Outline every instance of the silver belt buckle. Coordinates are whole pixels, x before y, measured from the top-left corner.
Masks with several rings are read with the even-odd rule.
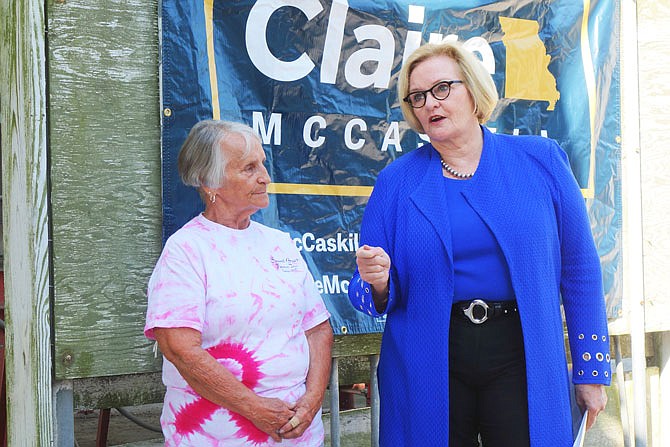
[[[469,318],[472,323],[477,324],[481,324],[488,320],[488,313],[489,307],[487,303],[479,299],[474,299],[466,309],[463,309],[464,314]],[[473,309],[476,307],[480,307],[484,309],[484,314],[482,318],[476,318],[473,314]]]

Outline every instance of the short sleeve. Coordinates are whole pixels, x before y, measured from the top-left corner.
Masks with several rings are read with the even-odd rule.
[[[314,280],[304,260],[296,248],[296,252],[305,273],[302,283],[302,291],[304,299],[304,316],[302,322],[302,329],[306,331],[316,326],[330,318],[330,315],[317,288]],[[291,245],[294,247],[292,240]]]
[[[157,327],[166,328],[182,327],[191,328],[202,332],[204,325],[206,285],[206,277],[201,257],[198,250],[189,242],[181,241],[171,238],[167,242],[151,276],[148,287],[148,306],[144,333],[147,338],[154,339],[153,329]]]

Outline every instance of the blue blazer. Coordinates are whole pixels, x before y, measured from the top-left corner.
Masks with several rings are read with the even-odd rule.
[[[492,230],[506,258],[521,317],[527,367],[530,435],[532,447],[572,446],[572,420],[561,304],[564,308],[573,363],[573,383],[610,384],[609,340],[599,257],[595,248],[583,196],[570,169],[567,156],[553,140],[535,136],[514,136],[494,134],[483,127],[484,145],[478,169],[461,194]],[[380,446],[447,446],[449,437],[449,327],[453,290],[453,262],[449,211],[439,155],[429,143],[394,161],[380,173],[365,211],[361,229],[360,243],[384,248],[391,258],[390,296],[384,313],[388,315],[382,340],[378,373],[381,401]],[[369,287],[355,271],[348,290],[349,298],[355,308],[370,315],[379,316],[374,307]]]

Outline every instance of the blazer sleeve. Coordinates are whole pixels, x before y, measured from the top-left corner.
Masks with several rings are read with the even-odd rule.
[[[390,204],[389,181],[383,170],[379,176],[365,209],[361,226],[360,239],[360,245],[366,245],[380,247],[384,249],[391,259],[391,264],[389,286],[389,296],[386,308],[381,313],[376,310],[372,296],[372,287],[361,278],[357,267],[348,287],[348,298],[355,309],[373,317],[379,317],[391,311],[396,300],[397,278],[394,267],[389,234],[392,234],[392,219],[389,219]]]
[[[552,159],[552,172],[556,181],[555,202],[561,251],[561,294],[566,320],[573,367],[573,383],[578,384],[611,384],[611,374],[608,330],[600,261],[594,242],[584,198],[571,170],[566,153],[554,141],[551,153]]]

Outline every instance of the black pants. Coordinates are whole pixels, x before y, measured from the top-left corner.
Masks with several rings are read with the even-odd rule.
[[[479,445],[478,438],[480,434],[483,447],[530,447],[528,423],[528,408],[526,370],[522,332],[518,314],[506,315],[476,325],[454,311],[450,325],[450,436],[449,447],[475,447]]]

